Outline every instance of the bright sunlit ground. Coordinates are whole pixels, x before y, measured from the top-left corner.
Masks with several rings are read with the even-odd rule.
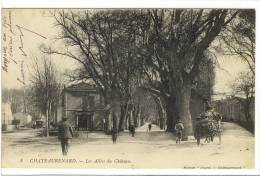
[[[116,144],[112,144],[111,136],[106,135],[101,132],[92,133],[88,134],[88,138],[74,138],[71,142],[71,146],[67,157],[62,156],[59,142],[56,137],[51,137],[47,138],[38,136],[39,130],[24,130],[2,134],[2,167],[6,167],[55,168],[143,168],[219,168],[254,168],[254,136],[243,128],[235,124],[229,123],[223,123],[222,145],[218,145],[218,139],[216,138],[213,143],[204,143],[204,138],[198,147],[195,140],[189,140],[177,145],[175,142],[175,138],[172,134],[160,131],[158,127],[153,124],[152,132],[148,133],[146,126],[137,129],[136,136],[132,137],[126,132],[120,133]]]

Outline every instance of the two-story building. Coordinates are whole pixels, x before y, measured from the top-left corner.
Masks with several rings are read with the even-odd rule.
[[[80,84],[75,84],[68,87],[64,87],[62,94],[61,106],[60,113],[61,115],[57,121],[61,120],[62,116],[68,118],[68,120],[76,130],[102,130],[104,125],[105,112],[104,99],[100,94],[97,88],[93,85],[85,83],[78,83]]]

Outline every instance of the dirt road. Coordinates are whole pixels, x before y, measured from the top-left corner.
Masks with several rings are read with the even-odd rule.
[[[117,144],[113,144],[110,136],[99,133],[89,133],[87,138],[75,138],[71,141],[71,145],[68,157],[62,157],[59,142],[56,137],[47,138],[38,136],[39,131],[35,130],[26,130],[2,134],[2,167],[10,167],[57,168],[222,168],[254,168],[254,136],[243,128],[235,124],[229,123],[224,123],[223,127],[222,144],[218,146],[218,139],[211,143],[203,143],[198,147],[195,140],[186,141],[179,145],[176,144],[172,134],[161,131],[156,131],[148,133],[144,131],[137,132],[135,137],[131,137],[127,132],[121,133],[118,138]]]

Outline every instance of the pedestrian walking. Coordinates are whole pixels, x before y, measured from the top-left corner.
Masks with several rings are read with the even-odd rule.
[[[132,136],[133,138],[135,134],[135,126],[133,125],[129,125],[129,132]]]
[[[112,138],[113,144],[116,144],[117,138],[117,130],[118,129],[114,128],[112,130]]]
[[[63,118],[59,125],[58,126],[58,137],[61,143],[62,152],[63,156],[66,156],[68,153],[70,139],[72,139],[73,135],[73,131],[71,125],[67,122],[67,118]]]
[[[116,144],[118,131],[118,126],[116,114],[112,111],[111,110],[112,120],[112,128],[111,132],[112,134],[112,138],[113,144]]]
[[[176,124],[174,130],[175,128],[176,134],[176,144],[180,143],[178,144],[180,144],[182,139],[182,131],[184,130],[184,126],[181,120],[178,120]]]
[[[150,133],[152,126],[152,124],[150,122],[148,125],[148,130]]]

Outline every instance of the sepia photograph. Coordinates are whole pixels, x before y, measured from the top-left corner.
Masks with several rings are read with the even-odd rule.
[[[1,62],[2,71],[1,134],[2,168],[48,168],[91,169],[255,169],[255,32],[256,14],[255,9],[180,8],[86,9],[47,8],[43,9],[21,9],[3,8],[2,13],[2,57]]]

